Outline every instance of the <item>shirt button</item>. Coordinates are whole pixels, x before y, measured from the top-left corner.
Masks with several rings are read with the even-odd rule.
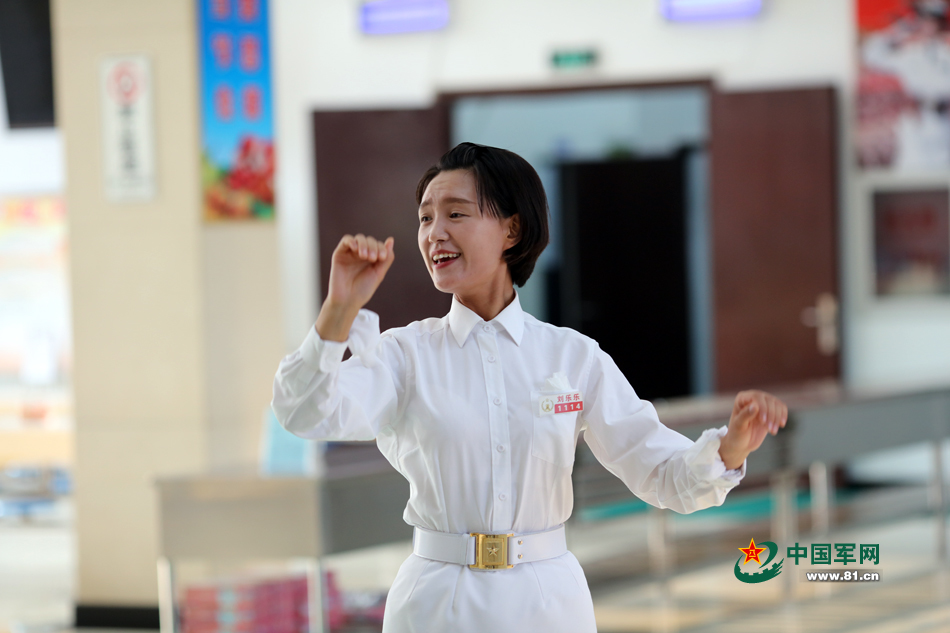
[[[497,449],[500,452],[504,452],[505,450],[505,446],[503,445],[499,445],[498,444]]]
[[[496,397],[493,401],[495,405],[500,405],[501,403],[501,399]]]
[[[486,332],[491,332],[492,330],[491,326],[490,326],[486,324],[486,325],[483,326],[483,330]]]
[[[495,358],[493,355],[489,355],[487,359],[490,362],[495,362]]]
[[[507,495],[505,493],[501,493],[500,495],[499,493],[499,499],[503,501],[507,498]]]

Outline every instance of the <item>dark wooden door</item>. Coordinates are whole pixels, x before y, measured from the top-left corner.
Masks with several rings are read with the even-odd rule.
[[[451,296],[434,288],[417,245],[418,218],[414,196],[416,184],[422,175],[448,148],[448,130],[444,107],[430,109],[358,111],[318,111],[313,113],[315,153],[320,277],[324,294],[328,284],[331,254],[344,233],[362,233],[382,238],[392,235],[395,239],[395,261],[379,289],[366,307],[379,313],[382,330],[432,316],[443,316],[450,306]]]
[[[754,92],[712,92],[711,121],[711,208],[714,296],[716,388],[723,391],[839,376],[839,359],[834,328],[837,291],[837,181],[835,92],[829,88]]]
[[[690,343],[686,255],[686,152],[679,152],[674,157],[566,164],[561,167],[563,259],[561,274],[561,311],[563,323],[595,339],[617,364],[641,398],[650,399],[683,396],[690,394]]]

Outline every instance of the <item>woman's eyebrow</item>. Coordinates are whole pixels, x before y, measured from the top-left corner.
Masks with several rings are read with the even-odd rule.
[[[477,204],[470,200],[462,198],[454,197],[448,197],[438,200],[444,204],[468,204],[472,205]],[[435,203],[431,198],[422,202],[420,206],[420,209],[424,207],[431,206]]]

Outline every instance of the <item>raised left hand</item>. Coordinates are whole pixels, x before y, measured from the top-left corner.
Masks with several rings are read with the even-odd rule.
[[[788,414],[788,407],[776,397],[763,391],[751,390],[740,392],[736,397],[728,428],[727,434],[721,440],[719,453],[727,469],[739,468],[749,454],[759,448],[767,434],[776,435],[779,429],[786,425]]]

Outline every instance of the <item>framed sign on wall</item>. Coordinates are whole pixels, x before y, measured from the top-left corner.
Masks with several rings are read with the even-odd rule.
[[[880,297],[893,296],[950,296],[950,190],[944,187],[875,190],[872,194],[874,246],[874,278],[875,294]]]
[[[152,106],[152,81],[149,60],[143,56],[126,56],[103,59],[100,67],[105,198],[113,202],[144,201],[152,200],[156,194],[156,166]]]

